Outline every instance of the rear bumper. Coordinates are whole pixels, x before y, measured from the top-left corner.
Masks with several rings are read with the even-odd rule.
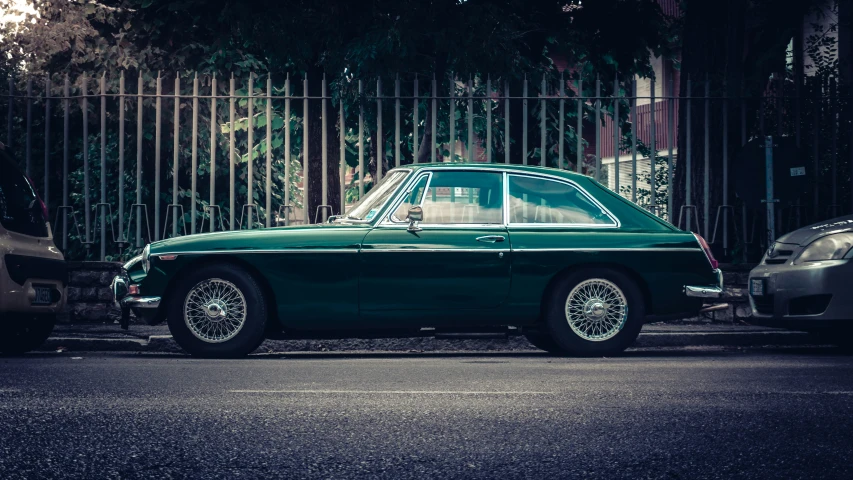
[[[689,297],[698,298],[719,298],[723,292],[723,277],[722,273],[718,268],[713,271],[717,278],[716,285],[708,286],[698,286],[686,285],[683,289],[685,295]]]
[[[817,329],[844,323],[853,326],[853,298],[849,293],[849,283],[853,278],[853,264],[846,260],[828,260],[830,261],[811,262],[800,265],[760,265],[751,271],[749,277],[749,286],[753,285],[754,280],[762,283],[764,291],[762,295],[754,295],[751,288],[749,297],[753,315],[753,323],[770,326],[793,328]]]
[[[54,264],[59,272],[55,272],[41,276],[39,271],[29,272],[26,267],[30,265],[29,259],[21,256],[14,256],[13,262],[9,262],[11,255],[5,255],[4,261],[0,261],[0,305],[0,313],[55,314],[60,312],[66,303],[65,272],[65,261],[58,261]],[[51,303],[32,305],[36,297],[36,287],[50,289]],[[43,259],[34,256],[34,261],[39,262]]]
[[[131,281],[124,268],[112,281],[111,286],[116,304],[120,307],[122,313],[120,322],[122,328],[127,329],[129,325],[129,316],[131,308],[139,316],[150,319],[154,317],[161,303],[161,297],[157,296],[151,296],[133,295],[129,294]]]

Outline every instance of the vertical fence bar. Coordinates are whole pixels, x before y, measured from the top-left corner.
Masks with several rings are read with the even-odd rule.
[[[199,87],[198,74],[199,73],[195,72],[193,83],[193,93],[192,106],[193,110],[192,119],[192,134],[191,157],[191,205],[190,209],[191,217],[191,225],[190,234],[196,234],[196,207],[197,185],[198,163],[197,149],[198,137]]]
[[[813,139],[812,149],[814,174],[813,189],[813,199],[814,205],[813,207],[814,221],[818,221],[819,215],[819,186],[820,170],[819,166],[820,150],[819,142],[820,136],[821,100],[821,83],[815,78],[813,82],[815,91],[814,106]]]
[[[449,124],[449,141],[448,145],[449,153],[449,161],[454,162],[455,160],[456,134],[455,128],[456,126],[456,109],[455,96],[456,80],[454,75],[450,75]]]
[[[176,206],[178,203],[178,187],[180,147],[179,131],[180,127],[180,74],[176,73],[174,89],[173,135],[173,166],[172,189],[172,205],[171,209],[172,221],[172,236],[177,238],[178,232],[177,217],[178,209]]]
[[[723,194],[722,205],[729,205],[728,200],[728,92],[728,85],[724,83],[724,93],[722,101],[723,129],[722,145],[723,179]],[[723,250],[728,253],[728,231],[727,226],[728,212],[729,208],[722,208],[723,218]]]
[[[637,85],[636,76],[631,82],[630,117],[631,127],[630,125],[631,135],[631,155],[632,173],[631,182],[632,202],[637,203],[637,133],[636,129],[637,119]]]
[[[437,106],[437,80],[433,74],[431,89],[432,93],[431,110],[432,110],[431,121],[431,162],[435,164],[437,155],[437,115],[438,111]],[[415,163],[419,162],[417,155],[415,158]]]
[[[158,71],[156,86],[155,115],[155,181],[154,204],[154,240],[160,240],[160,189],[161,167],[161,134],[162,80],[160,72]]]
[[[68,244],[68,218],[67,216],[69,204],[68,178],[69,164],[69,156],[70,104],[70,81],[67,73],[64,78],[63,93],[63,158],[62,181],[62,206],[66,208],[62,208],[62,248],[63,252],[67,252]]]
[[[546,97],[548,93],[547,90],[547,85],[545,75],[543,75],[540,91],[540,149],[540,166],[546,167],[547,165],[546,145],[547,127],[546,123],[547,109]]]
[[[413,101],[413,156],[416,162],[419,152],[419,83],[417,75],[414,80],[413,91],[414,100]],[[400,163],[396,161],[396,166],[400,166]]]
[[[363,87],[362,80],[359,80],[358,87],[359,99],[359,115],[358,128],[359,132],[358,153],[359,193],[359,200],[364,197],[365,190],[364,175],[365,177],[364,160],[364,108]]]
[[[104,262],[106,254],[106,210],[104,204],[106,201],[106,113],[106,85],[105,76],[106,72],[103,72],[100,81],[100,148],[100,198],[99,202],[100,204],[97,208],[100,214],[100,260]]]
[[[290,195],[291,173],[291,114],[290,81],[288,72],[285,81],[285,102],[284,123],[285,127],[284,150],[285,173],[284,190],[284,202],[285,208],[284,212],[285,218],[285,225],[289,225],[289,219],[292,209]]]
[[[583,143],[582,136],[583,114],[583,106],[585,101],[583,95],[583,91],[582,72],[579,71],[577,83],[577,111],[576,118],[577,122],[576,133],[576,169],[577,173],[583,173]]]
[[[27,78],[26,107],[26,129],[25,166],[25,171],[27,176],[31,176],[31,161],[32,125],[32,78]]]
[[[141,70],[138,75],[137,88],[137,105],[136,166],[136,200],[133,213],[136,218],[135,241],[135,245],[138,249],[142,247],[142,214],[147,212],[141,207],[142,201],[142,154],[143,132],[143,76]]]
[[[12,146],[12,126],[13,120],[14,98],[15,87],[14,83],[14,79],[11,74],[8,79],[9,99],[7,114],[7,136],[6,145],[11,148]]]
[[[675,138],[674,129],[675,114],[674,116],[675,99],[674,82],[671,74],[668,82],[667,107],[667,144],[668,148],[667,165],[667,210],[668,220],[672,223],[674,219],[673,204],[673,181],[674,147],[673,143]]]
[[[522,100],[523,109],[522,116],[522,128],[523,132],[522,139],[522,163],[527,166],[528,162],[528,94],[528,82],[525,74],[523,83]]]
[[[704,94],[705,98],[704,105],[704,157],[703,180],[703,234],[705,238],[709,238],[710,195],[710,101],[710,82],[706,73]]]
[[[271,152],[272,148],[272,104],[271,106],[272,86],[271,76],[268,72],[267,85],[266,108],[265,114],[266,118],[266,140],[265,144],[266,158],[265,183],[265,225],[268,229],[271,225],[272,209],[272,156]]]
[[[343,91],[341,91],[339,101],[339,119],[340,123],[339,134],[339,175],[340,197],[340,204],[339,215],[345,215],[346,197],[345,173],[346,165],[346,135],[345,116],[343,100]]]
[[[837,188],[837,172],[838,142],[838,126],[837,103],[837,84],[833,76],[830,80],[829,86],[830,90],[830,111],[831,133],[831,178],[832,186],[831,190],[832,196],[832,203],[830,206],[831,212],[831,217],[837,216],[838,195]]]
[[[474,143],[473,120],[473,89],[472,78],[469,76],[467,87],[468,98],[467,113],[468,142],[467,143],[467,159],[469,163],[472,163],[474,158],[474,150],[475,148]]]
[[[235,177],[236,159],[235,136],[236,95],[235,90],[236,90],[235,79],[232,72],[229,84],[229,230],[235,230]]]
[[[562,71],[560,74],[559,97],[560,95],[559,108],[558,155],[558,167],[561,171],[564,167],[564,147],[565,141],[564,137],[565,127],[565,81]]]
[[[120,74],[119,85],[119,147],[119,177],[118,220],[119,231],[118,238],[119,242],[124,242],[124,229],[122,228],[124,215],[124,201],[125,185],[124,178],[125,158],[124,154],[125,142],[125,73],[123,69]]]
[[[86,73],[84,71],[81,81],[81,103],[83,123],[83,152],[84,174],[84,198],[85,238],[85,245],[88,250],[91,246],[91,223],[90,198],[88,144],[88,81]]]
[[[601,117],[601,83],[598,74],[596,75],[595,100],[595,140],[596,144],[595,149],[595,168],[594,177],[596,181],[600,181],[601,165],[601,127],[600,123]]]
[[[254,115],[253,92],[254,81],[253,72],[250,72],[247,87],[247,184],[247,202],[246,214],[248,215],[247,224],[247,229],[251,230],[253,226],[254,200],[253,190],[254,184],[254,170],[253,166],[254,160]],[[243,213],[241,210],[241,218]]]
[[[685,202],[686,207],[692,206],[692,194],[691,190],[692,184],[692,160],[691,156],[692,138],[691,112],[692,104],[692,82],[688,73],[687,80],[687,96],[686,100],[687,104],[686,121],[686,150],[685,170],[686,174],[685,189],[686,189]],[[692,209],[687,207],[686,212],[686,230],[691,231],[691,221]]]
[[[215,180],[216,164],[217,134],[216,130],[217,124],[217,85],[215,73],[211,77],[211,105],[210,109],[211,113],[210,122],[210,145],[209,192],[208,214],[209,218],[209,232],[215,231],[214,212],[214,206],[216,205],[215,190],[216,183]],[[217,212],[221,216],[221,212]]]
[[[510,161],[511,142],[510,127],[510,96],[509,81],[504,79],[504,154],[504,163],[509,165]]]
[[[382,91],[381,78],[377,78],[377,93],[376,97],[377,111],[377,132],[376,136],[377,140],[376,149],[376,179],[374,179],[374,184],[378,184],[382,178],[382,168],[385,158],[385,145],[382,126],[383,121],[382,110],[382,99],[381,101]]]
[[[51,86],[51,80],[49,74],[45,80],[45,119],[44,150],[44,184],[43,191],[44,203],[48,209],[50,206],[50,188],[49,181],[50,159],[50,108]]]
[[[613,102],[614,109],[612,123],[613,127],[614,163],[614,190],[616,193],[620,193],[620,161],[619,157],[620,139],[620,124],[619,105],[620,101],[619,96],[619,89],[618,72],[614,77]]]
[[[304,224],[310,224],[309,199],[309,142],[310,138],[309,131],[309,102],[308,98],[309,92],[307,74],[304,75],[303,82],[303,145],[302,152],[303,174],[302,180],[303,188],[303,210]]]
[[[741,83],[740,116],[741,138],[741,148],[747,143],[746,106],[746,100],[743,94],[743,83]],[[742,204],[742,214],[741,218],[743,237],[742,259],[745,263],[747,260],[747,246],[749,242],[747,228],[747,207],[745,201]]]
[[[401,140],[400,121],[400,85],[399,74],[395,78],[395,126],[394,159],[395,167],[399,167],[400,163],[400,144]],[[416,144],[417,130],[417,126],[415,126],[414,139]]]
[[[326,98],[327,94],[327,85],[326,78],[324,73],[321,83],[321,147],[321,189],[322,205],[328,205],[328,139],[327,128],[328,108],[328,103]],[[328,214],[328,209],[323,209],[322,219],[324,224]]]
[[[655,79],[651,77],[650,84],[650,171],[650,203],[654,213],[659,215],[657,210],[656,187],[656,159],[657,155],[656,136],[656,120],[655,116],[656,104]],[[632,174],[636,178],[636,169]]]
[[[492,163],[492,107],[493,109],[492,91],[490,75],[487,75],[486,92],[486,100],[485,104],[486,108],[486,123],[487,127],[486,140],[486,162]]]

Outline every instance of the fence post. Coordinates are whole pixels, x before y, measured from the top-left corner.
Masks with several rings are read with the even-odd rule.
[[[722,140],[723,156],[723,193],[722,206],[728,205],[728,84],[724,82],[724,92],[722,108],[723,118],[723,136]],[[728,252],[728,212],[729,208],[722,208],[723,212],[723,246],[724,252]]]
[[[247,219],[247,229],[251,230],[253,226],[254,197],[253,193],[254,181],[254,168],[253,164],[254,142],[254,124],[253,85],[254,83],[253,72],[250,71],[247,88],[247,160],[247,202],[246,208],[248,216]],[[241,207],[241,221],[243,212]]]
[[[710,127],[710,81],[706,72],[704,98],[704,158],[703,181],[703,234],[705,238],[709,238],[709,223],[710,201]]]
[[[837,168],[838,146],[838,125],[837,102],[837,84],[834,77],[829,81],[830,95],[830,106],[831,136],[831,162],[832,200],[832,204],[830,205],[831,217],[837,216],[838,197],[837,186]]]
[[[177,217],[178,194],[179,160],[179,152],[180,146],[179,139],[180,117],[180,75],[178,71],[175,78],[174,93],[173,135],[173,167],[172,190],[172,205],[170,206],[172,218],[172,236],[176,238],[178,234]]]
[[[125,140],[125,73],[123,69],[120,73],[119,86],[119,147],[119,188],[118,211],[118,221],[119,229],[118,242],[124,247],[124,232],[123,225],[124,211],[124,199],[125,187],[124,176],[125,160],[124,156]]]
[[[25,166],[25,171],[27,176],[31,176],[31,158],[32,124],[32,78],[28,78],[27,81],[26,104],[26,129]]]
[[[547,85],[545,75],[543,74],[542,82],[540,92],[540,166],[547,167],[546,143],[547,129],[546,121],[547,109],[546,97],[548,93],[547,90]]]
[[[162,98],[162,79],[161,74],[158,70],[157,82],[156,80],[155,121],[155,182],[154,205],[154,227],[155,231],[154,238],[155,241],[160,239],[160,189],[161,167],[161,120]]]
[[[674,218],[673,205],[673,165],[674,161],[673,150],[674,152],[673,143],[675,138],[674,129],[675,113],[674,115],[675,103],[675,98],[674,83],[671,74],[668,82],[667,117],[667,143],[668,147],[667,168],[667,210],[668,220],[672,223]]]
[[[214,212],[214,206],[216,205],[215,192],[216,151],[217,143],[216,133],[217,125],[217,118],[216,114],[217,104],[217,85],[214,71],[211,80],[211,106],[210,129],[210,144],[209,193],[208,213],[209,219],[209,232],[215,231]],[[217,214],[221,217],[221,212],[217,212]]]
[[[321,163],[321,189],[322,205],[328,205],[328,177],[327,173],[328,168],[327,145],[327,109],[328,103],[326,99],[327,93],[327,87],[326,78],[324,72],[321,84]],[[327,218],[328,211],[324,208],[322,217],[324,224]]]
[[[685,170],[686,174],[685,179],[685,207],[692,207],[692,157],[691,159],[692,137],[691,113],[692,105],[692,85],[689,73],[687,79],[687,96],[686,100],[687,104],[686,121],[686,149]],[[689,232],[692,218],[692,208],[686,208],[686,222],[687,229]]]
[[[818,222],[819,214],[819,187],[820,169],[819,165],[820,151],[819,147],[822,100],[821,97],[821,85],[816,77],[813,81],[815,97],[814,102],[813,142],[813,165],[814,171],[813,190],[814,200],[813,212],[814,216],[813,220]]]
[[[266,117],[266,159],[265,182],[265,225],[268,229],[271,225],[272,207],[272,165],[272,156],[271,152],[272,146],[272,107],[271,103],[272,89],[272,83],[271,76],[268,72],[267,85],[266,109],[265,113]]]
[[[374,180],[374,185],[378,184],[382,178],[382,169],[385,158],[385,145],[382,127],[383,127],[382,104],[382,89],[381,78],[377,78],[377,92],[376,96],[377,114],[377,132],[376,136],[377,140],[376,149],[376,177]]]
[[[773,157],[773,142],[774,138],[771,136],[765,136],[765,157],[766,163],[765,167],[766,195],[765,199],[766,207],[766,216],[768,236],[767,241],[768,246],[772,244],[775,240],[775,200],[774,196]]]
[[[435,164],[437,155],[437,137],[436,139],[437,131],[437,81],[435,76],[433,73],[432,84],[432,95],[431,108],[432,112],[431,119],[431,162]],[[417,155],[415,158],[415,163],[419,162]]]
[[[582,173],[583,165],[583,145],[582,136],[583,110],[584,100],[582,86],[582,70],[578,73],[577,90],[577,113],[576,144],[576,169],[577,173]]]
[[[63,252],[67,252],[68,242],[68,218],[67,216],[69,204],[68,178],[69,168],[69,136],[70,124],[69,120],[70,114],[70,82],[68,74],[65,74],[63,89],[63,166],[62,175],[62,216],[63,220],[62,247]]]
[[[10,149],[12,146],[12,131],[14,100],[14,93],[15,89],[14,82],[14,77],[10,74],[8,80],[9,98],[7,118],[7,137],[6,144]]]
[[[559,105],[559,128],[558,137],[559,141],[558,152],[558,168],[563,171],[564,165],[564,147],[565,141],[564,137],[565,127],[565,82],[562,70],[560,76],[559,94],[560,98]]]
[[[613,103],[614,109],[612,120],[614,153],[614,190],[618,195],[620,191],[620,169],[619,152],[620,144],[619,105],[620,101],[619,96],[619,89],[618,72],[614,77]]]
[[[631,189],[632,191],[632,200],[635,204],[637,201],[637,135],[636,129],[637,120],[637,86],[636,77],[632,80],[631,95],[632,96],[630,108],[631,122],[631,147],[632,169]]]
[[[50,159],[50,108],[51,82],[50,75],[47,75],[45,81],[45,118],[44,151],[44,184],[43,191],[44,203],[49,210],[50,204],[50,188],[49,181]]]
[[[104,262],[106,254],[106,211],[105,207],[106,201],[106,178],[107,174],[106,167],[106,83],[105,78],[106,72],[104,71],[100,80],[100,145],[101,149],[100,154],[100,182],[101,186],[100,195],[100,201],[97,209],[100,214],[100,260]]]
[[[285,174],[284,191],[285,225],[289,225],[289,215],[292,210],[290,196],[291,170],[291,114],[290,81],[288,72],[285,82],[285,117],[284,121],[285,129],[284,147],[285,151]]]
[[[364,109],[363,86],[362,80],[359,80],[358,85],[359,116],[358,125],[359,134],[358,149],[359,188],[359,200],[364,197],[365,189],[364,179],[365,175],[364,162]]]
[[[650,202],[653,213],[660,214],[657,208],[656,189],[656,160],[657,156],[656,135],[656,120],[655,116],[656,110],[656,89],[655,79],[651,77],[650,84]],[[636,177],[636,170],[633,175]]]
[[[596,181],[600,181],[601,165],[601,105],[601,82],[598,74],[596,74],[595,98],[595,140],[596,144],[595,149],[595,168],[594,177]]]
[[[343,92],[342,89],[339,93],[339,117],[340,121],[339,138],[340,143],[339,148],[339,172],[340,202],[340,206],[339,215],[345,215],[346,198],[346,187],[345,183],[346,165],[346,137],[345,116],[343,98]]]
[[[400,108],[401,104],[400,95],[400,85],[399,74],[397,74],[395,78],[394,94],[395,102],[394,100],[395,114],[395,129],[394,152],[394,159],[395,167],[400,167],[400,144],[401,140],[400,121]],[[414,133],[413,138],[416,145],[417,142],[417,126],[415,123],[414,128]]]
[[[87,249],[91,248],[91,223],[90,200],[89,175],[88,140],[88,111],[87,86],[88,82],[86,73],[84,71],[81,81],[82,110],[83,124],[83,152],[84,174],[84,206],[85,210],[84,214],[85,222],[85,245]]]
[[[308,96],[309,92],[308,85],[307,72],[303,79],[303,145],[302,152],[303,174],[302,182],[303,184],[303,210],[304,224],[310,224],[309,201],[309,185],[308,187],[309,173],[308,167],[309,159],[309,142],[310,138],[309,131],[309,103]]]
[[[504,84],[504,108],[505,112],[504,121],[504,163],[509,165],[510,161],[511,142],[510,129],[510,96],[509,81],[505,79]]]
[[[467,159],[469,163],[473,163],[475,146],[474,143],[473,120],[473,85],[471,76],[469,76],[467,87],[468,98],[467,115],[468,132],[467,153]]]
[[[455,75],[451,74],[450,77],[450,96],[449,103],[450,101],[449,120],[449,142],[448,146],[449,150],[449,160],[454,163],[455,160],[456,132],[455,133],[456,122],[455,115],[456,115],[455,92],[456,82]]]
[[[235,230],[235,164],[236,160],[235,139],[235,122],[236,108],[235,79],[232,72],[229,84],[229,180],[229,230]]]
[[[191,225],[190,234],[196,234],[196,207],[197,185],[198,161],[197,153],[198,133],[198,121],[199,101],[198,96],[199,90],[198,73],[195,71],[193,82],[193,95],[192,106],[193,110],[192,123],[191,167]]]
[[[528,94],[528,83],[526,74],[524,75],[523,88],[522,94],[523,98],[522,127],[523,132],[522,139],[522,163],[526,166],[528,163]]]
[[[416,163],[419,152],[419,98],[419,83],[417,73],[414,80],[413,93],[414,91],[413,108],[413,149],[412,149],[414,160]],[[398,143],[397,152],[399,158],[399,140]],[[400,162],[396,162],[396,166],[399,168]]]
[[[142,248],[142,221],[141,217],[142,211],[142,192],[141,188],[142,184],[142,153],[143,131],[143,76],[141,70],[138,75],[137,90],[137,128],[136,151],[136,204],[134,213],[136,217],[136,248]]]
[[[486,90],[486,122],[487,126],[486,147],[486,162],[492,163],[492,107],[493,109],[492,91],[490,75],[487,75]]]

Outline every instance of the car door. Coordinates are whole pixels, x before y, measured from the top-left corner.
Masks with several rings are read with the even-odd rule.
[[[364,318],[387,317],[391,321],[421,322],[424,316],[429,316],[435,325],[442,320],[458,325],[458,313],[496,309],[507,299],[510,283],[510,249],[508,236],[503,220],[504,174],[498,171],[459,170],[447,168],[420,172],[390,211],[365,237],[360,257],[360,312]],[[405,218],[411,205],[421,205],[424,219],[413,232]],[[406,313],[394,320],[393,312]]]

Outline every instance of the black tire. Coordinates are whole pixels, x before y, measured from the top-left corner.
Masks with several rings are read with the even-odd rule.
[[[13,314],[4,314],[4,320],[0,326],[2,330],[0,337],[0,353],[15,355],[22,354],[33,350],[42,345],[52,332],[56,321],[55,315]]]
[[[194,270],[179,280],[175,290],[175,294],[167,306],[167,323],[174,339],[184,350],[194,356],[209,358],[239,358],[247,355],[256,349],[264,340],[268,311],[262,288],[258,281],[242,268],[229,264],[215,264],[202,267]],[[226,288],[235,288],[239,293],[236,304],[232,303],[231,312],[227,312],[227,308],[217,307],[229,314],[224,316],[237,322],[240,315],[232,316],[233,312],[239,312],[238,308],[242,303],[245,315],[242,325],[234,329],[233,336],[222,335],[222,339],[213,338],[203,339],[204,332],[199,332],[198,323],[188,321],[185,317],[185,309],[190,293],[211,285],[217,285]],[[195,318],[205,321],[205,317],[199,317],[197,309]],[[196,331],[190,328],[190,323],[196,326]]]
[[[528,342],[538,349],[543,350],[554,355],[565,355],[565,351],[552,339],[547,332],[534,331],[536,332],[526,332],[524,335]]]
[[[548,331],[555,344],[568,354],[578,356],[609,356],[621,353],[635,341],[643,325],[645,314],[645,306],[641,290],[631,279],[621,272],[604,268],[591,268],[573,272],[559,279],[552,289],[550,297],[546,299],[545,322]],[[594,280],[602,280],[605,285],[615,285],[623,297],[627,308],[626,316],[622,316],[621,328],[616,327],[609,331],[611,336],[602,335],[600,341],[583,337],[570,326],[566,311],[567,300],[574,289],[583,283],[587,285]],[[605,309],[605,314],[611,310]]]

